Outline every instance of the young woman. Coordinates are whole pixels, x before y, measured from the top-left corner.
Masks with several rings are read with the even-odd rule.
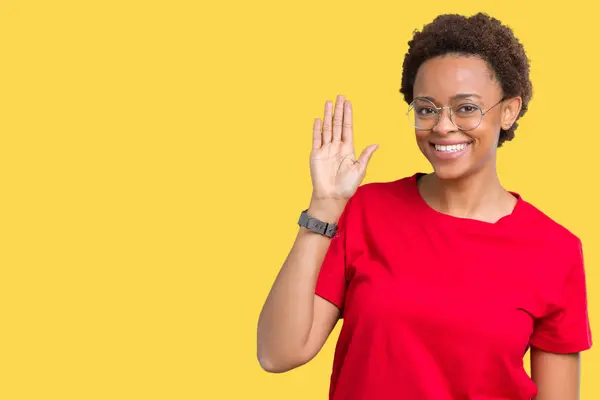
[[[258,358],[262,367],[268,372],[284,372],[309,362],[319,351],[339,319],[344,319],[335,353],[329,398],[333,400],[375,399],[496,400],[576,400],[579,396],[579,353],[592,347],[581,240],[521,197],[501,186],[496,167],[496,153],[503,143],[514,138],[518,119],[525,114],[532,93],[527,55],[509,28],[483,13],[468,17],[444,14],[414,34],[404,61],[401,92],[409,105],[408,115],[418,146],[433,168],[431,174],[418,173],[389,182],[361,184],[377,145],[368,146],[357,159],[353,150],[352,104],[342,96],[325,104],[324,119],[314,120],[311,165],[313,188],[311,203],[300,219],[298,236],[266,300],[258,323]],[[522,363],[527,350],[531,350],[531,377],[527,374]]]

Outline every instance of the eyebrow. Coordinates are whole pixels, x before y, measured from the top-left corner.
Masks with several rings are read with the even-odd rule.
[[[455,100],[474,97],[480,99],[483,97],[475,93],[460,93],[455,95],[450,99]],[[436,103],[435,99],[433,97],[427,96],[416,96],[417,98],[421,98],[426,99],[434,103]]]

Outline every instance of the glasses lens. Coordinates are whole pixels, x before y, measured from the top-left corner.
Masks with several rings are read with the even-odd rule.
[[[479,126],[482,118],[482,112],[478,105],[471,104],[460,104],[452,106],[452,116],[454,124],[461,130],[470,130],[474,129]]]
[[[433,128],[437,122],[438,118],[438,111],[434,103],[424,99],[415,99],[409,107],[408,118],[412,126],[418,129],[428,130]]]

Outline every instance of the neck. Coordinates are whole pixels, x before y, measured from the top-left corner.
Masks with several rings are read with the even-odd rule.
[[[458,217],[476,219],[493,222],[505,215],[510,214],[516,203],[516,199],[509,192],[505,190],[501,184],[495,168],[491,169],[484,169],[475,173],[456,180],[447,180],[439,179],[437,175],[433,174],[426,176],[423,183],[422,192],[424,198],[433,208],[442,213]]]

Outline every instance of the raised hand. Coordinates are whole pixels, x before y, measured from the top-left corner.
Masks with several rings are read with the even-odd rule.
[[[313,144],[310,159],[311,180],[313,185],[312,202],[331,201],[344,203],[353,195],[365,177],[367,165],[378,145],[371,145],[364,149],[357,160],[355,156],[353,137],[352,105],[342,95],[338,95],[334,106],[331,101],[326,101],[323,122],[320,118],[315,119],[313,127]]]

